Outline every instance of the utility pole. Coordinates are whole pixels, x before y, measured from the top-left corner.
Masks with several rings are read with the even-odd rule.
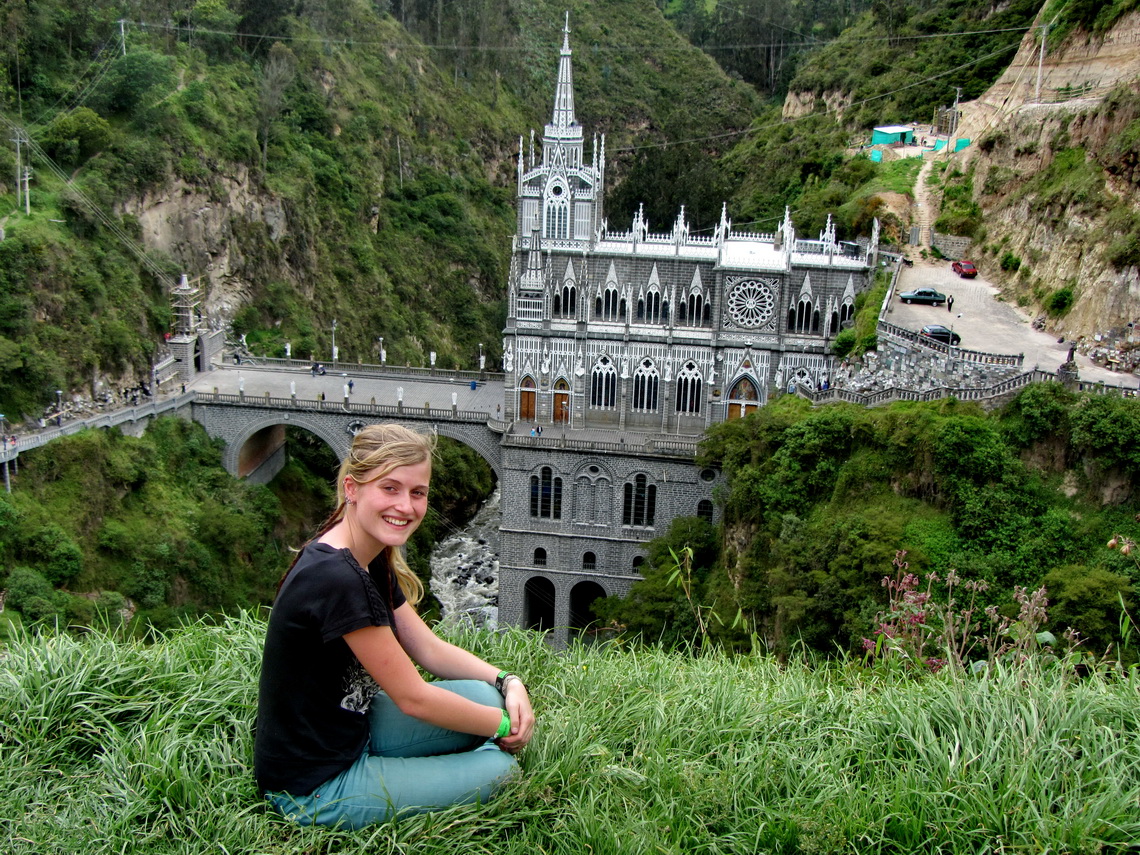
[[[127,51],[125,37],[125,19],[120,19],[119,21],[122,56],[126,56]]]
[[[1040,104],[1040,93],[1042,78],[1043,64],[1046,48],[1049,24],[1045,24],[1042,31],[1036,82],[1035,95],[1035,102]]]
[[[950,118],[950,125],[947,146],[947,159],[952,154],[953,144],[956,140],[958,128],[959,114],[958,107],[960,99],[961,87],[955,87],[956,93],[953,109]]]
[[[16,206],[19,207],[20,201],[22,171],[21,162],[21,148],[23,141],[22,133],[20,129],[15,130],[15,137],[11,140],[15,143],[17,155],[16,160]]]
[[[32,170],[30,166],[24,166],[24,189],[25,209],[26,215],[30,215],[30,181]]]

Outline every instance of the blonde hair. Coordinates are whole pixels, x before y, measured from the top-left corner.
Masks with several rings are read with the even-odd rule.
[[[337,478],[337,507],[312,539],[318,539],[344,518],[346,506],[345,482],[350,476],[357,484],[364,484],[385,476],[403,466],[431,463],[436,446],[436,436],[417,432],[398,424],[381,423],[367,426],[355,435],[348,454],[339,467]],[[385,550],[388,565],[408,601],[415,606],[424,596],[423,584],[408,565],[399,547],[387,546]]]

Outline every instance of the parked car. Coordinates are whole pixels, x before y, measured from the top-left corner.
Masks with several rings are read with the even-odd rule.
[[[914,303],[925,303],[939,306],[946,301],[946,295],[931,288],[919,288],[912,291],[903,292],[899,294],[899,298],[905,303],[909,304]]]
[[[921,330],[920,335],[949,345],[955,346],[961,343],[961,337],[950,329],[942,325],[934,324],[924,326]]]
[[[977,276],[977,269],[971,261],[965,260],[961,260],[952,262],[952,271],[963,278],[972,278]]]

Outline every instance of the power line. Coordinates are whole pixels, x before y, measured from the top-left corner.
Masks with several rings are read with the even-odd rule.
[[[781,119],[759,127],[753,126],[741,130],[681,140],[622,147],[610,149],[614,152],[628,152],[705,142],[740,136],[754,132],[798,121],[807,115],[785,121]],[[847,109],[858,107],[885,98],[948,75],[952,74],[1016,48],[1017,44],[1011,44],[981,56],[961,65],[943,72],[925,77],[912,83],[878,95],[871,96],[851,104]]]
[[[406,49],[413,50],[520,53],[532,53],[532,48],[516,44],[428,44],[420,42],[334,38],[325,36],[304,36],[272,35],[211,29],[185,25],[159,24],[139,21],[132,22],[134,26],[145,29],[223,36],[235,38],[336,45],[352,47],[370,47],[393,50]],[[733,43],[694,45],[688,42],[667,45],[662,44],[614,45],[586,44],[576,49],[583,51],[626,54],[631,53],[640,54],[665,51],[674,52],[737,50],[756,50],[793,47],[816,47],[832,43],[818,40],[797,33],[805,42]],[[882,37],[848,38],[843,43],[899,42],[903,41],[1029,31],[1033,26]],[[781,29],[788,29],[772,24]]]
[[[24,142],[47,167],[50,172],[101,222],[112,232],[134,256],[161,281],[172,287],[174,283],[165,270],[146,253],[145,249],[133,240],[114,219],[104,212],[95,201],[88,196],[72,182],[70,177],[35,141],[30,139],[22,127],[0,114],[0,122],[16,133],[24,135]]]

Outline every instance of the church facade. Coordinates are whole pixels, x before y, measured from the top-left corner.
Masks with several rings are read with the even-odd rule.
[[[675,516],[714,516],[713,493],[720,474],[694,466],[695,445],[708,425],[741,417],[762,406],[773,392],[828,385],[834,366],[830,343],[854,316],[856,295],[870,288],[876,264],[877,222],[869,249],[837,241],[832,224],[814,241],[797,238],[789,213],[772,235],[734,231],[725,207],[713,236],[691,234],[682,208],[669,230],[654,233],[639,210],[627,231],[610,230],[603,210],[606,166],[605,138],[593,137],[587,158],[585,134],[576,118],[568,25],[561,50],[552,119],[545,127],[537,155],[533,132],[526,150],[521,139],[517,178],[517,228],[509,270],[507,324],[504,332],[505,418],[511,426],[503,438],[503,517],[500,548],[500,621],[572,635],[592,618],[588,605],[599,595],[625,594],[638,577],[647,541],[664,533]]]

